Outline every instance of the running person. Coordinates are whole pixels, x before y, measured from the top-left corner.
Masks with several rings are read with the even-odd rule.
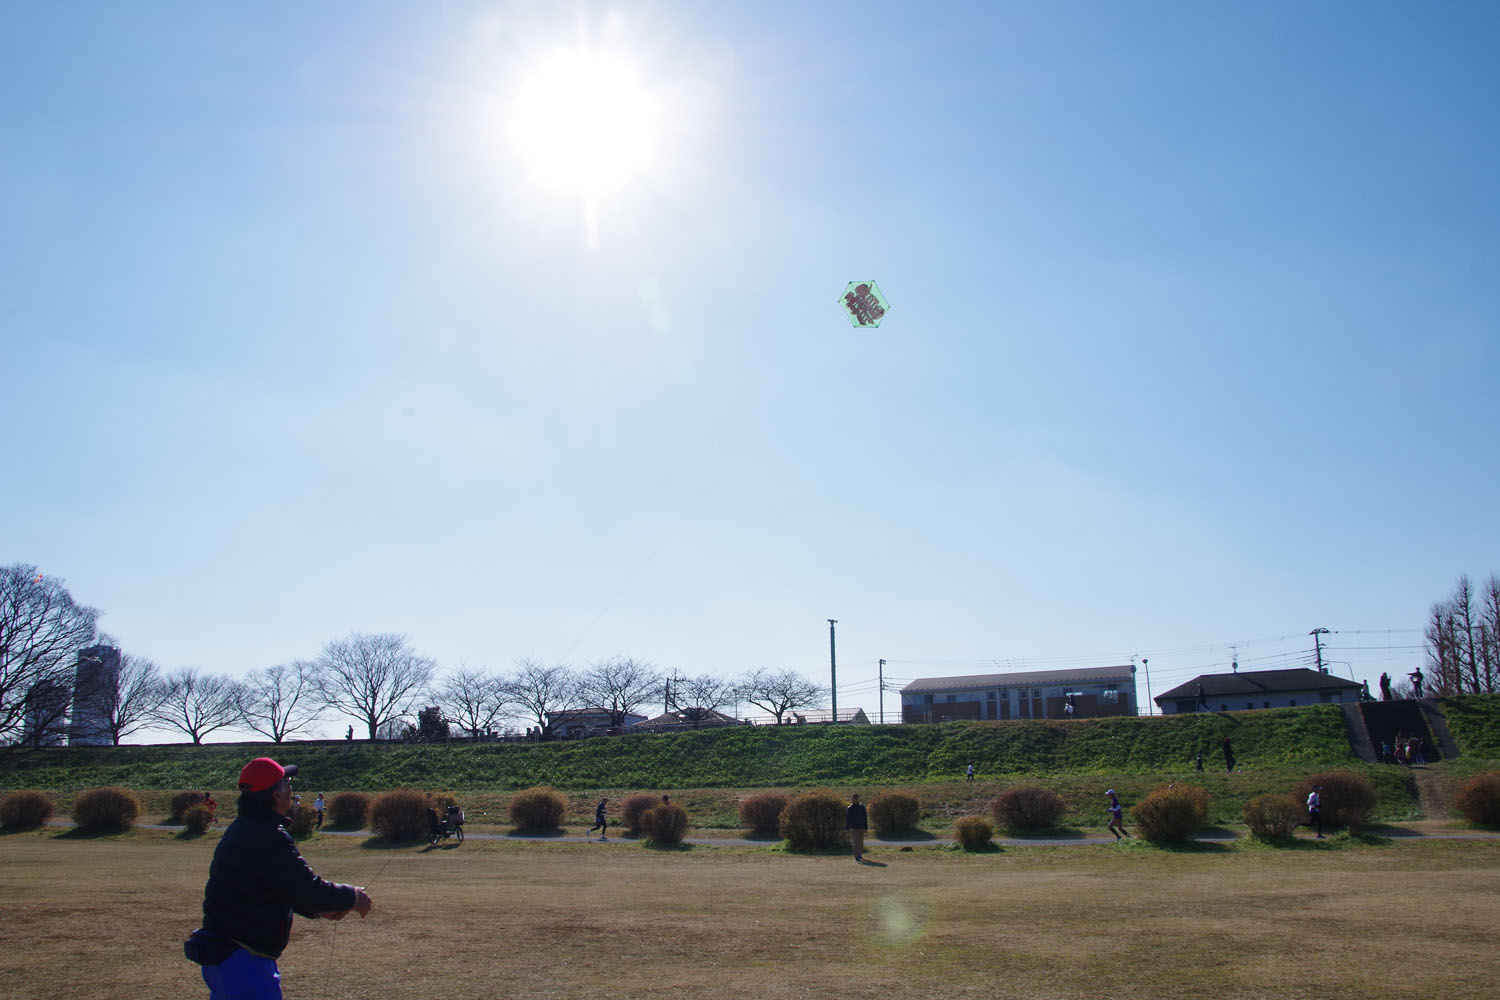
[[[594,826],[590,827],[588,832],[598,829],[601,832],[600,841],[607,840],[607,826],[606,805],[609,799],[606,796],[599,801],[596,807]]]
[[[1309,818],[1309,824],[1315,827],[1317,839],[1323,839],[1321,816],[1321,785],[1315,785],[1307,798],[1307,810]]]
[[[1111,817],[1107,829],[1116,836],[1117,841],[1123,839],[1121,835],[1130,836],[1123,826],[1123,809],[1114,789],[1107,789],[1106,795],[1110,798],[1110,803],[1107,809]]]

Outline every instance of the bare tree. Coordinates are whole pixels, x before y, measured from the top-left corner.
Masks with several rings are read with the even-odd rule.
[[[1500,670],[1496,625],[1500,615],[1500,580],[1492,574],[1477,595],[1467,575],[1461,575],[1450,598],[1432,606],[1424,632],[1427,644],[1426,663],[1429,680],[1426,690],[1435,695],[1494,692]]]
[[[452,721],[476,738],[490,729],[497,719],[501,717],[510,700],[506,685],[500,677],[486,670],[470,668],[461,663],[442,682],[435,693],[438,699],[452,715]]]
[[[186,668],[168,675],[165,680],[165,695],[155,715],[155,720],[183,732],[196,744],[201,744],[204,737],[215,731],[233,726],[241,720],[239,685],[227,677],[206,674],[195,668]]]
[[[0,569],[0,747],[21,745],[26,731],[50,732],[65,719],[71,698],[58,696],[59,691],[70,692],[75,654],[94,640],[99,611],[76,604],[60,580],[45,578],[33,565],[17,563]]]
[[[355,632],[345,639],[328,642],[318,662],[318,688],[324,704],[363,723],[373,741],[382,723],[411,715],[413,702],[430,684],[435,665],[433,660],[418,655],[410,649],[404,635],[391,633],[368,635]]]
[[[741,683],[740,690],[747,701],[773,714],[778,725],[782,724],[785,713],[800,708],[818,706],[826,693],[822,688],[790,669],[772,671],[766,668],[758,668],[748,673]]]
[[[107,670],[90,672],[90,682],[81,682],[75,692],[75,712],[71,731],[89,737],[108,737],[112,745],[120,745],[123,739],[158,720],[162,706],[168,694],[168,687],[155,663],[144,657],[122,652],[118,672]],[[111,642],[101,636],[101,642]]]
[[[589,708],[600,708],[608,713],[611,727],[619,727],[624,724],[625,718],[657,693],[662,680],[659,672],[651,663],[621,656],[616,656],[590,665],[579,679],[581,701]]]
[[[1500,576],[1492,574],[1484,583],[1480,596],[1480,610],[1482,645],[1482,661],[1484,680],[1484,691],[1492,694],[1500,683]]]
[[[574,705],[579,697],[577,681],[571,670],[565,665],[547,665],[538,660],[528,658],[516,661],[516,671],[504,678],[502,682],[508,701],[524,711],[526,720],[537,722],[538,728],[545,729],[549,715]]]
[[[684,718],[696,723],[709,716],[732,698],[735,688],[731,681],[708,674],[703,674],[695,677],[677,679],[674,683],[671,698],[672,707],[681,712]]]
[[[317,665],[314,661],[297,660],[287,664],[280,664],[254,671],[247,675],[241,686],[240,712],[244,725],[251,730],[266,736],[276,743],[282,743],[290,736],[308,730],[318,719],[322,706],[317,680]]]

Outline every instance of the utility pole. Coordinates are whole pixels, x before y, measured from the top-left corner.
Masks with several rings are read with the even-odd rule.
[[[1321,654],[1320,638],[1322,634],[1329,634],[1329,629],[1319,627],[1312,630],[1309,634],[1315,638],[1315,653],[1317,668],[1320,673],[1325,673],[1327,672],[1323,665]]]
[[[880,706],[879,715],[881,724],[884,725],[884,696],[883,673],[883,669],[886,659],[879,659],[878,664],[878,687],[880,702]]]
[[[832,721],[837,723],[837,700],[835,630],[836,620],[828,619],[830,630],[830,661],[832,708]]]
[[[1149,676],[1149,659],[1142,657],[1142,664],[1145,671],[1147,690],[1147,712],[1148,716],[1153,714],[1153,707],[1154,703],[1151,698],[1151,690]]]

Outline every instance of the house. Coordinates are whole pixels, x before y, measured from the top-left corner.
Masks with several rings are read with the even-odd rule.
[[[590,707],[564,710],[548,713],[544,739],[566,739],[617,733],[645,721],[645,716],[629,712],[622,714],[598,707]]]
[[[1167,691],[1153,699],[1164,714],[1191,713],[1198,708],[1198,685],[1202,686],[1208,710],[1219,712],[1359,701],[1361,687],[1353,681],[1338,678],[1324,672],[1306,668],[1204,674]]]
[[[645,731],[660,732],[745,725],[750,723],[732,717],[715,710],[699,708],[686,708],[671,711],[633,725],[630,729],[637,732]]]
[[[1128,665],[1064,670],[939,677],[915,680],[901,689],[903,723],[919,723],[963,720],[1062,719],[1071,694],[1077,718],[1136,714],[1135,666]]]

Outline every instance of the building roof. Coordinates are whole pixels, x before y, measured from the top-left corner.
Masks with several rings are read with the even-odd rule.
[[[743,725],[742,721],[715,710],[674,710],[636,724],[630,728],[637,730],[652,729],[706,728],[726,726]],[[694,718],[695,712],[701,713]]]
[[[1294,668],[1277,670],[1249,671],[1200,675],[1154,698],[1158,704],[1181,699],[1196,698],[1197,685],[1202,684],[1206,697],[1251,695],[1263,693],[1286,693],[1306,691],[1338,691],[1361,687],[1355,682],[1307,668]]]
[[[1133,680],[1135,666],[1128,664],[1118,666],[1061,670],[923,678],[913,681],[901,689],[901,693],[944,692],[966,690],[984,690],[1009,687],[1098,682],[1117,680]]]

